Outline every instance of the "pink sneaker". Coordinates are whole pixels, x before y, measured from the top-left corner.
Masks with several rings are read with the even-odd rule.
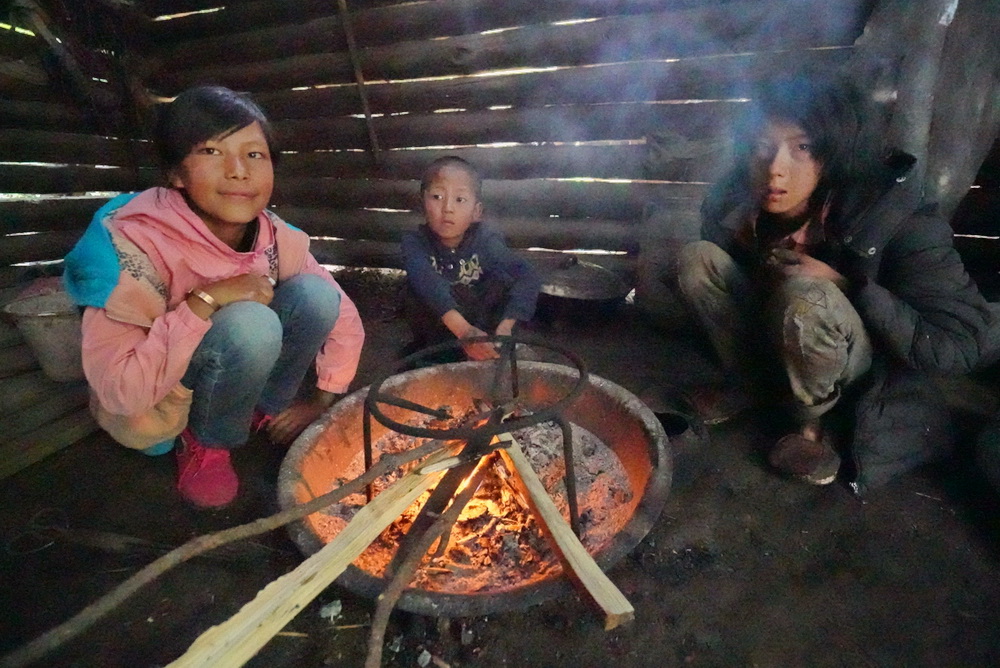
[[[205,508],[215,508],[223,506],[234,500],[238,492],[239,480],[231,464],[229,450],[204,446],[195,437],[189,428],[185,428],[180,437],[181,446],[177,452],[179,472],[177,487],[183,497],[197,506]]]

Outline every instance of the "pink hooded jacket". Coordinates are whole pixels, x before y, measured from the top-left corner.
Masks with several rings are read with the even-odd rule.
[[[107,412],[132,417],[149,411],[175,389],[186,371],[191,358],[212,323],[196,316],[184,301],[192,289],[240,274],[259,273],[281,281],[302,272],[321,276],[341,293],[340,315],[316,358],[318,389],[343,394],[355,376],[365,335],[357,308],[332,277],[308,251],[309,237],[266,210],[260,214],[258,235],[253,250],[241,254],[220,241],[189,208],[180,192],[156,187],[136,195],[105,222],[120,260],[121,278],[103,308],[87,307],[83,317],[83,368],[95,397]]]

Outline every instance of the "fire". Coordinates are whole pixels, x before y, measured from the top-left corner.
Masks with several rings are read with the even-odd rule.
[[[525,499],[521,495],[503,461],[494,451],[481,458],[477,468],[488,468],[480,486],[452,528],[424,556],[412,586],[427,590],[452,593],[501,592],[557,575],[562,568]],[[575,468],[584,545],[593,554],[620,528],[614,520],[614,508],[631,499],[625,471],[610,449],[592,434],[574,425]],[[568,504],[565,493],[561,430],[553,423],[546,423],[518,430],[515,435],[559,507],[568,519]],[[430,490],[413,503],[353,564],[374,576],[387,577],[386,569],[399,544],[431,494]],[[309,517],[314,530],[327,543],[342,529],[365,500],[360,494],[347,498],[324,513]],[[372,445],[377,456],[415,447],[414,439],[391,431]],[[383,490],[403,473],[398,472],[375,483],[375,494]],[[459,490],[475,475],[471,474],[462,481]]]

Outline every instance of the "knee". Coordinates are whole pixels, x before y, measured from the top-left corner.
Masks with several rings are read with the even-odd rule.
[[[713,276],[719,276],[718,268],[727,262],[732,262],[727,253],[715,243],[703,240],[699,240],[684,245],[679,251],[677,273],[678,286],[683,294],[687,295],[698,294],[705,286],[713,283]]]
[[[341,293],[332,285],[319,276],[311,274],[300,274],[283,281],[276,292],[276,300],[282,306],[286,304],[295,310],[296,316],[305,318],[328,330],[333,326],[339,316]]]
[[[800,276],[790,278],[780,283],[776,291],[776,295],[779,304],[786,313],[790,311],[801,317],[820,318],[838,309],[849,305],[849,301],[840,289],[831,281],[827,279]]]
[[[282,326],[276,314],[268,306],[252,301],[233,302],[213,315],[213,325],[210,331],[214,341],[213,345],[224,355],[238,365],[252,365],[269,370],[280,354],[282,343]]]

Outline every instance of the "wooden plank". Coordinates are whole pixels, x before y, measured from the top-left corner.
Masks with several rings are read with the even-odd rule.
[[[390,83],[374,81],[365,87],[372,113],[425,112],[446,108],[485,109],[499,105],[534,107],[550,104],[588,104],[629,101],[634,102],[697,99],[722,99],[742,96],[754,83],[800,67],[833,68],[849,58],[851,47],[692,58],[675,61],[662,60],[561,68],[547,71],[512,72],[491,76],[465,76],[434,80],[414,80]],[[273,119],[305,118],[357,113],[361,108],[357,88],[350,85],[300,90],[259,91],[255,96]]]
[[[0,56],[16,59],[37,55],[44,46],[40,39],[33,35],[29,35],[13,30],[4,29],[0,31]]]
[[[335,266],[403,269],[399,243],[386,242],[313,239],[310,251],[321,264]],[[623,275],[630,275],[634,273],[636,266],[635,256],[624,254],[596,254],[577,254],[582,258]],[[554,251],[520,251],[524,257],[541,265],[565,258],[568,254]]]
[[[633,621],[635,614],[633,607],[617,587],[601,569],[577,537],[552,500],[518,443],[510,433],[497,436],[501,440],[510,440],[512,445],[498,450],[504,461],[514,474],[540,526],[560,557],[566,574],[585,590],[605,614],[605,631]]]
[[[0,154],[5,161],[44,162],[90,165],[108,165],[130,167],[136,162],[145,167],[151,168],[157,165],[149,142],[140,142],[94,135],[24,129],[0,129]]]
[[[9,264],[60,259],[66,255],[83,233],[83,229],[64,230],[3,237],[3,242],[0,246],[0,264]]]
[[[682,137],[703,139],[728,136],[734,118],[742,103],[735,101],[712,101],[696,104],[636,104],[563,106],[535,109],[514,109],[379,117],[372,120],[382,148],[461,146],[492,144],[500,142],[528,143],[541,142],[591,142],[599,140],[635,140],[662,129],[669,129]],[[368,136],[363,119],[343,117],[280,121],[274,125],[281,145],[286,150],[320,150],[369,149]]]
[[[103,168],[81,165],[60,165],[54,166],[44,165],[16,164],[4,166],[0,173],[0,192],[34,194],[78,194],[97,191],[129,191],[142,189],[156,185],[161,181],[158,170],[141,168],[137,171],[124,168]]]
[[[0,480],[5,479],[58,451],[97,431],[99,428],[87,409],[82,409],[69,414],[25,435],[0,443]]]
[[[639,242],[635,221],[549,218],[488,217],[490,224],[502,232],[510,245],[517,247],[543,247],[557,249],[582,248],[596,248],[612,250],[637,251]],[[354,240],[389,241],[399,242],[404,231],[417,227],[423,220],[422,215],[415,213],[396,213],[365,211],[340,211],[328,209],[282,209],[279,213],[313,236],[344,238]]]
[[[48,379],[42,371],[36,370],[5,378],[0,381],[0,410],[3,414],[8,415],[42,399],[63,384]]]
[[[0,378],[4,378],[17,375],[25,372],[35,370],[40,368],[38,363],[33,353],[27,344],[22,344],[18,345],[10,346],[0,348]]]
[[[244,665],[282,628],[323,591],[390,525],[421,495],[437,483],[442,473],[423,475],[410,471],[361,508],[340,533],[291,572],[270,583],[236,614],[226,621],[207,630],[197,638],[184,655],[168,665],[172,668],[237,668]],[[428,457],[427,464],[451,453],[444,451],[437,456]]]
[[[0,128],[41,129],[46,130],[76,132],[97,132],[97,125],[95,120],[76,107],[67,103],[11,100],[0,96]]]
[[[861,0],[848,7],[811,2],[791,3],[780,0],[756,0],[688,10],[615,17],[567,25],[543,24],[498,33],[472,34],[440,40],[402,42],[362,49],[359,57],[363,75],[369,81],[456,75],[519,67],[568,66],[718,54],[850,45],[862,30],[866,16]],[[219,59],[205,60],[213,65],[196,68],[163,63],[151,77],[153,85],[165,91],[177,91],[199,82],[215,81],[239,89],[252,91],[323,84],[352,83],[353,67],[344,49],[321,53],[310,53],[249,63],[244,58],[238,63],[218,66]],[[299,54],[308,49],[299,48],[282,52]],[[246,48],[232,51],[246,54]]]
[[[108,197],[52,197],[0,201],[0,234],[8,234],[18,232],[49,231],[70,229],[79,230],[87,226],[98,208],[108,201]]]
[[[5,421],[5,435],[15,437],[27,434],[71,413],[88,406],[89,400],[89,389],[85,383],[57,383],[46,396],[12,413],[7,414]]]
[[[559,216],[567,218],[599,218],[625,220],[638,219],[646,202],[655,197],[666,198],[701,199],[708,184],[673,184],[603,181],[565,181],[542,179],[487,181],[483,182],[483,197],[491,216],[515,216],[536,217]],[[318,206],[347,209],[364,208],[414,209],[418,204],[418,183],[414,181],[305,178],[287,178],[280,183],[272,200],[277,208],[284,204],[299,206]]]
[[[394,42],[403,31],[412,40],[465,34],[520,25],[656,11],[666,8],[677,9],[709,4],[713,0],[632,0],[628,2],[609,2],[605,0],[553,0],[543,3],[526,0],[507,0],[501,3],[490,0],[437,0],[432,3],[397,2],[365,7],[375,3],[349,2],[351,24],[357,35],[358,45],[364,47]],[[269,37],[279,45],[286,46],[289,29],[302,29],[315,20],[334,17],[337,11],[328,0],[300,0],[294,3],[264,0],[226,5],[222,11],[188,16],[154,23],[152,37],[168,54],[173,65],[192,65],[192,61],[174,60],[182,49],[175,44],[181,41],[187,45],[196,40],[202,48],[212,45],[209,54],[224,58],[250,33],[262,27],[269,28]],[[336,44],[343,34],[338,22],[326,27],[330,32],[326,39],[328,46]],[[302,41],[323,43],[322,35],[302,36]],[[729,0],[714,0],[716,4]],[[219,36],[203,39],[205,35]],[[268,52],[282,54],[280,50]]]
[[[646,147],[642,139],[629,143],[597,143],[589,145],[526,145],[382,151],[377,165],[370,152],[354,151],[331,151],[288,153],[283,155],[276,173],[279,179],[291,176],[318,176],[346,178],[419,179],[427,165],[441,156],[458,156],[474,164],[483,177],[492,179],[555,178],[586,177],[640,179],[644,177],[644,162]],[[673,168],[674,180],[712,181],[719,168],[706,162],[679,159]],[[708,152],[715,145],[705,140],[705,148]]]

